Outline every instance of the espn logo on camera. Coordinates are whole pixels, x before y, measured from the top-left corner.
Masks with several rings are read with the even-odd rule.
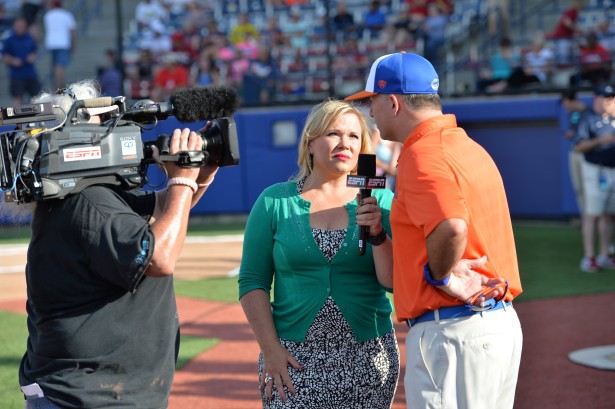
[[[100,159],[102,155],[101,154],[101,150],[99,146],[93,146],[91,147],[79,148],[63,149],[63,157],[65,162],[70,162],[88,160]]]

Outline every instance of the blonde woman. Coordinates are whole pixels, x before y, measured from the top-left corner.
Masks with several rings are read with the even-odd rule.
[[[392,287],[392,264],[389,214],[393,193],[388,190],[374,190],[372,196],[357,204],[358,189],[346,186],[347,175],[356,173],[359,153],[371,153],[370,136],[365,118],[359,109],[343,101],[328,100],[313,107],[308,117],[300,140],[297,176],[290,181],[276,184],[266,189],[257,200],[251,211],[246,228],[239,280],[239,293],[242,306],[261,349],[258,366],[263,408],[315,408],[320,407],[391,408],[399,372],[399,353],[391,318],[391,307],[384,288]],[[364,256],[358,254],[359,226],[369,226],[370,243]]]

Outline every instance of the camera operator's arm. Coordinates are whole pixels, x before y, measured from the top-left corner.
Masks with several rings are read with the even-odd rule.
[[[218,167],[214,165],[205,165],[200,168],[199,176],[197,177],[196,181],[198,189],[192,196],[191,208],[196,205],[209,186],[213,181],[218,169]],[[163,210],[166,202],[167,189],[156,191],[156,205],[154,214],[151,219],[153,223],[158,218]]]
[[[149,276],[163,276],[172,274],[182,249],[186,234],[190,210],[193,204],[194,196],[200,195],[198,191],[193,193],[192,187],[187,184],[172,184],[156,195],[157,203],[151,226],[155,239],[154,253],[149,266],[145,273]],[[187,129],[180,130],[176,129],[173,133],[170,144],[170,153],[175,154],[181,151],[200,150],[203,143],[202,138],[197,134]],[[183,178],[189,181],[197,182],[201,172],[201,168],[182,168],[171,162],[164,163],[169,178]],[[202,191],[207,187],[197,189]]]
[[[199,188],[193,196],[192,207],[197,203],[213,181],[216,174],[219,168],[218,166],[208,164],[201,167],[199,174],[196,181]]]

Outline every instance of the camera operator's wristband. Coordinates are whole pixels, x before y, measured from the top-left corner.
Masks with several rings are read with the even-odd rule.
[[[431,274],[431,270],[428,261],[424,266],[424,276],[426,281],[429,285],[436,286],[446,286],[450,280],[450,275],[446,277],[442,280],[436,280],[432,278]]]
[[[190,179],[181,177],[176,177],[168,180],[167,185],[167,186],[178,185],[183,185],[191,188],[192,192],[194,193],[198,190],[198,186],[196,182]]]

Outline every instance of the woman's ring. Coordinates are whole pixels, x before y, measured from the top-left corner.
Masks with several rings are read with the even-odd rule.
[[[272,382],[272,377],[270,375],[266,375],[264,380],[266,384],[270,382],[271,380]]]

